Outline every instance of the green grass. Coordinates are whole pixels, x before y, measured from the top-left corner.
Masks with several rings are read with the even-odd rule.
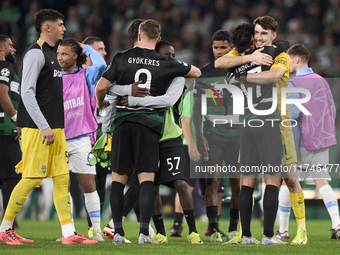
[[[113,245],[110,240],[105,237],[105,241],[96,245],[62,245],[55,241],[61,234],[60,226],[58,221],[46,221],[20,220],[19,225],[18,234],[27,238],[33,239],[35,243],[25,243],[21,246],[11,246],[0,243],[0,253],[21,255],[26,254],[87,254],[146,254],[164,254],[168,255],[175,254],[234,254],[275,254],[279,253],[286,254],[297,254],[301,255],[310,254],[337,254],[340,246],[340,240],[329,240],[330,233],[330,220],[307,220],[308,238],[308,244],[303,246],[291,246],[237,245],[224,245],[214,243],[210,243],[210,239],[204,236],[204,230],[207,224],[201,221],[197,221],[198,230],[204,243],[203,245],[193,245],[188,243],[186,239],[188,228],[184,224],[183,237],[179,238],[169,237],[169,243],[157,245],[137,245],[139,226],[137,222],[127,221],[123,223],[126,234],[132,244]],[[261,241],[263,228],[260,221],[254,220],[252,224],[252,234]],[[79,232],[87,236],[87,224],[85,220],[76,220],[76,227]],[[290,241],[294,236],[296,232],[296,225],[294,221],[290,221]],[[220,225],[222,230],[226,230],[228,226],[228,220],[220,220]],[[165,225],[168,235],[170,231],[172,220],[166,220]],[[105,220],[102,225],[105,225]]]

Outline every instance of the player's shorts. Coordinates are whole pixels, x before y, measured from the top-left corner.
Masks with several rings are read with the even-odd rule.
[[[188,146],[186,145],[183,146],[184,150],[186,166],[183,170],[183,172],[182,172],[189,186],[194,187],[196,182],[197,178],[191,178],[190,175],[190,171],[194,171],[194,166],[195,164],[199,164],[201,165],[202,158],[197,162],[193,162],[190,158],[188,148]]]
[[[329,157],[329,150],[328,148],[315,151],[308,151],[304,148],[299,148],[299,160],[297,166],[297,174],[300,181],[305,181],[306,184],[315,184],[314,180],[319,179],[324,179],[330,181],[332,180],[328,171]]]
[[[264,125],[260,127],[240,126],[240,170],[241,174],[246,175],[259,173],[264,172],[262,173],[274,174],[282,171],[282,160],[283,154],[281,134],[278,122],[264,121]]]
[[[240,139],[239,136],[226,136],[220,135],[212,132],[208,132],[204,134],[204,135],[209,145],[209,159],[203,165],[210,166],[215,166],[217,165],[222,167],[224,161],[224,165],[229,167],[225,169],[233,168],[239,170],[239,165],[238,161],[239,155],[239,143]],[[233,172],[231,170],[228,174],[228,178],[239,178],[239,174],[237,170]],[[213,176],[207,175],[208,178]]]
[[[178,146],[176,147],[172,147],[162,148],[159,150],[160,158],[160,167],[158,172],[155,177],[155,184],[162,184],[174,189],[174,181],[179,180],[185,180],[184,173],[186,166],[184,150],[183,146]]]
[[[84,136],[80,138],[80,139],[72,141],[67,142],[68,151],[69,155],[69,168],[71,172],[78,174],[91,174],[96,175],[96,167],[89,164],[89,160],[91,159],[91,154],[90,154],[92,147],[91,148],[91,143],[90,136]]]
[[[111,155],[111,168],[112,172],[130,174],[134,171],[137,172],[158,172],[159,150],[159,139],[158,134],[149,128],[139,123],[124,122],[116,128],[113,133]]]
[[[21,159],[22,156],[19,141],[14,139],[16,138],[12,136],[0,136],[0,179],[16,179],[21,178],[21,174],[15,169],[16,164],[18,164]]]
[[[292,130],[282,130],[281,128],[281,134],[283,149],[283,165],[287,165],[289,164],[296,163],[297,161],[297,157],[295,147],[294,136]]]
[[[60,128],[56,129],[52,129],[54,133],[55,140],[53,144],[47,146],[46,143],[42,144],[42,135],[40,129],[30,128],[22,128],[22,143],[23,165],[23,172],[22,176],[26,178],[44,178],[67,174],[69,173],[69,161],[65,135],[64,130]]]

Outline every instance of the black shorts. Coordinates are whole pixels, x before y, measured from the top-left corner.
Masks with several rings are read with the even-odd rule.
[[[160,165],[159,172],[156,174],[155,181],[156,184],[162,184],[167,186],[171,188],[175,188],[173,182],[177,180],[185,180],[183,173],[185,170],[186,166],[184,150],[183,146],[178,146],[176,147],[161,148],[159,152],[160,156]]]
[[[228,171],[228,178],[239,178],[238,169],[239,171],[239,165],[238,161],[239,157],[239,151],[240,145],[239,147],[240,140],[239,136],[225,136],[221,135],[211,132],[203,134],[206,138],[209,145],[209,158],[204,164],[208,166],[222,166],[224,161],[224,166],[229,167],[225,169],[234,169],[234,171]]]
[[[120,126],[115,129],[113,133],[111,155],[111,170],[116,173],[123,173],[130,174],[134,172],[158,172],[159,148],[159,139],[158,134],[149,128],[138,123],[127,122],[123,122]]]
[[[283,151],[282,145],[281,134],[278,122],[264,121],[263,127],[258,127],[240,126],[240,172],[245,175],[254,174],[263,172],[264,173],[274,174],[282,171],[282,167]]]
[[[19,163],[22,158],[22,155],[19,143],[19,141],[16,141],[14,137],[10,136],[0,136],[0,179],[4,179],[21,178],[21,174],[15,168],[15,166]]]

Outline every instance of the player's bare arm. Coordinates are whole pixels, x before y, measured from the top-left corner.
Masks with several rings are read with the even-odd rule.
[[[191,69],[190,70],[184,77],[189,78],[197,78],[201,76],[201,73],[200,69],[195,66],[191,65]]]
[[[208,156],[209,146],[207,141],[202,132],[202,125],[201,106],[201,99],[199,98],[194,98],[193,115],[193,120],[195,128],[197,139],[197,148],[199,153],[204,156]]]
[[[199,160],[201,155],[200,154],[198,151],[196,144],[192,136],[190,128],[190,118],[186,116],[181,116],[182,124],[183,135],[184,137],[188,142],[188,150],[190,159],[196,162]]]
[[[252,63],[256,65],[265,65],[270,66],[273,64],[273,60],[271,56],[267,54],[260,52],[265,48],[260,48],[256,50],[252,53],[252,54],[239,56],[235,56],[225,55],[222,57],[218,58],[215,62],[215,68],[220,69],[226,69],[238,66],[244,64],[248,63]]]
[[[285,72],[285,70],[279,67],[274,67],[267,71],[265,71],[258,73],[248,73],[247,76],[247,82],[248,82],[265,85],[270,84],[272,84],[278,82]]]
[[[99,109],[103,107],[103,103],[106,93],[108,87],[111,83],[110,81],[105,78],[102,77],[98,82],[96,88],[96,94],[97,104],[97,108],[99,108]]]
[[[13,117],[15,114],[16,116],[16,111],[8,94],[9,88],[8,86],[2,83],[0,83],[0,103],[5,112],[11,117]]]

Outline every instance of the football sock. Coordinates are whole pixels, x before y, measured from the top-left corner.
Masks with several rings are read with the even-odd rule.
[[[11,194],[13,190],[20,180],[20,179],[15,178],[17,179],[8,179],[5,181],[4,181],[2,185],[3,185],[1,190],[3,195],[3,207],[5,211],[7,206],[7,205],[9,201]]]
[[[27,198],[28,193],[34,188],[41,182],[41,178],[33,178],[35,179],[27,178],[22,178],[15,187],[12,192],[10,198],[8,202],[7,208],[5,212],[4,219],[6,222],[3,221],[3,223],[0,228],[0,231],[5,231],[8,229],[12,228],[13,222],[16,216],[21,209]]]
[[[163,219],[162,214],[158,214],[160,215],[154,215],[152,216],[153,220],[157,233],[159,233],[165,236],[166,235],[165,230],[164,223]]]
[[[235,231],[237,231],[237,227],[239,220],[239,209],[231,208],[230,209],[230,216],[228,232]]]
[[[132,184],[127,191],[124,196],[124,200],[123,215],[124,216],[126,217],[135,206],[137,204],[138,204],[140,192],[140,186],[138,182],[133,182]]]
[[[288,231],[289,227],[289,221],[290,213],[292,205],[291,201],[288,187],[285,185],[281,185],[279,192],[279,220],[280,224],[279,231],[281,233]]]
[[[125,185],[119,182],[113,181],[111,185],[110,200],[111,207],[112,217],[114,224],[115,231],[113,232],[117,233],[122,236],[126,236],[125,235],[122,225],[122,212],[124,204],[124,195],[123,193]]]
[[[109,172],[106,168],[102,168],[99,163],[96,166],[96,179],[95,177],[96,183],[96,187],[98,195],[100,199],[100,211],[101,213],[105,202],[105,193],[106,189],[105,187],[106,183],[107,175]]]
[[[218,206],[208,206],[207,208],[206,206],[206,211],[209,222],[209,226],[208,229],[212,231],[215,229],[218,230]]]
[[[174,225],[178,225],[181,226],[183,221],[183,217],[184,215],[183,213],[179,213],[175,212],[174,219]]]
[[[333,190],[329,184],[322,186],[319,190],[319,192],[323,199],[325,205],[331,218],[332,224],[332,229],[334,229],[340,224],[339,215],[339,209],[338,205],[337,198]]]
[[[15,179],[7,179],[7,180],[3,182],[1,192],[2,190],[3,198],[3,207],[4,211],[6,210],[11,194],[14,188],[18,183],[21,179],[17,178],[13,178]],[[13,223],[12,229],[14,229],[14,220]]]
[[[86,208],[92,224],[93,228],[100,231],[101,230],[100,223],[100,199],[98,194],[97,191],[93,191],[95,192],[88,193],[84,193],[85,202],[85,206]]]
[[[140,222],[140,212],[139,201],[137,201],[134,206],[133,208],[137,218],[137,221]]]
[[[62,236],[67,237],[74,235],[75,229],[71,219],[71,208],[70,197],[68,191],[69,178],[69,174],[65,174],[63,175],[59,175],[52,178],[53,182],[53,195],[54,203],[59,219],[62,231]]]
[[[65,238],[67,238],[71,236],[75,235],[75,231],[74,227],[72,223],[66,223],[68,224],[61,225],[62,235]]]
[[[71,221],[74,228],[74,222],[73,207],[73,201],[72,197],[70,193],[68,193],[70,198],[71,213]]]
[[[301,192],[295,193],[290,193],[290,199],[292,207],[297,223],[297,225],[298,229],[303,228],[301,229],[306,230],[305,208],[304,195],[302,190]]]
[[[250,225],[252,213],[253,196],[254,188],[242,185],[239,197],[239,208],[241,221],[242,229],[242,236],[251,237]]]
[[[154,202],[154,182],[150,181],[145,181],[140,184],[140,196],[139,200],[140,214],[140,233],[141,233],[147,236],[149,235],[149,225],[153,208]]]
[[[187,222],[189,229],[189,235],[193,232],[197,233],[196,225],[195,220],[195,216],[194,209],[190,209],[192,210],[183,210],[185,218]]]
[[[269,238],[273,237],[274,233],[274,226],[277,212],[278,208],[278,193],[279,191],[277,187],[273,185],[266,185],[266,189],[265,190],[263,203],[264,211],[264,235]]]

